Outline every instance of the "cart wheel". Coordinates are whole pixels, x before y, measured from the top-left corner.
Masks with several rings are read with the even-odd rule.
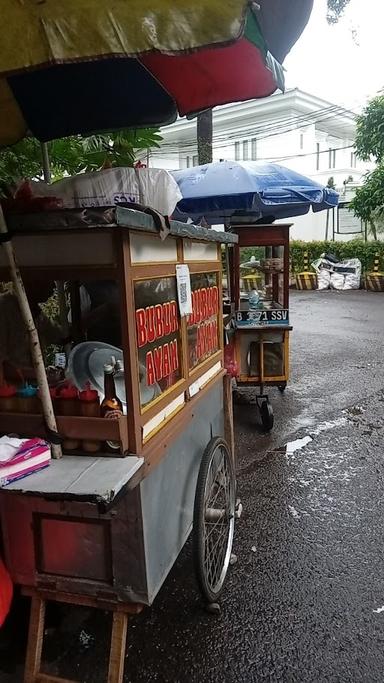
[[[278,390],[279,388],[280,393],[284,393],[287,385],[285,384],[280,384],[282,385],[278,385]]]
[[[260,415],[263,429],[266,432],[272,430],[274,423],[274,418],[273,409],[271,404],[268,399],[261,402],[259,406]]]
[[[225,440],[219,436],[209,442],[204,452],[200,466],[197,482],[194,505],[193,534],[194,557],[196,576],[201,593],[208,603],[215,603],[222,591],[230,560],[234,531],[236,485],[234,467],[229,448]]]

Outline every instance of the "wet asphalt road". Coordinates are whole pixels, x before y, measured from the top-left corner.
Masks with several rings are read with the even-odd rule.
[[[291,683],[334,682],[382,682],[384,678],[384,491],[384,295],[363,292],[331,293],[293,293],[291,298],[292,320],[292,379],[284,395],[271,391],[276,421],[274,433],[266,436],[257,431],[253,404],[236,406],[239,493],[245,510],[237,525],[234,549],[238,561],[230,570],[220,616],[214,617],[202,611],[192,574],[192,563],[189,545],[183,551],[152,608],[132,620],[128,638],[125,682],[146,683],[151,681],[221,683],[264,681]],[[46,670],[87,683],[100,683],[106,679],[108,615],[65,609],[60,630],[46,636]],[[22,647],[10,651],[0,650],[0,683],[21,682]],[[286,442],[306,437],[306,446],[296,442],[287,453]]]

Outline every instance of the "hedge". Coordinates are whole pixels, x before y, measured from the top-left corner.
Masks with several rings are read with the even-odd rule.
[[[304,253],[308,252],[309,264],[318,258],[324,253],[331,253],[341,260],[352,258],[357,258],[361,261],[363,272],[369,272],[373,270],[374,260],[377,253],[379,254],[379,270],[384,272],[384,241],[372,241],[366,242],[360,239],[357,239],[346,242],[334,242],[318,241],[306,242],[298,240],[291,240],[290,245],[291,271],[295,273],[304,271]]]
[[[357,258],[361,261],[363,273],[372,271],[376,253],[379,253],[379,270],[384,272],[384,241],[372,241],[366,242],[360,239],[356,239],[345,242],[334,242],[318,241],[306,242],[298,240],[290,240],[290,247],[291,269],[292,273],[302,272],[304,269],[304,252],[308,252],[309,264],[310,264],[324,253],[332,253],[341,260],[352,258]],[[264,248],[260,247],[245,247],[241,249],[241,262],[247,261],[253,256],[259,259],[264,257]]]

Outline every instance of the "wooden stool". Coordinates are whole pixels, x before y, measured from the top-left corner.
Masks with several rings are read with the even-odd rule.
[[[113,603],[86,596],[45,591],[25,588],[23,594],[31,597],[31,608],[27,648],[24,678],[24,683],[76,683],[76,682],[40,672],[43,642],[46,602],[51,601],[108,610],[113,613],[113,621],[110,645],[107,683],[123,683],[128,618],[128,614],[137,614],[142,610],[143,605],[131,603]]]

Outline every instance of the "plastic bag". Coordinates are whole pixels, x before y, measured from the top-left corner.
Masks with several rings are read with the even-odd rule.
[[[356,289],[360,289],[361,271],[361,263],[359,259],[347,259],[336,263],[330,260],[327,256],[333,257],[333,255],[323,255],[311,264],[318,276],[318,290],[324,290],[329,288],[341,291]]]
[[[333,272],[331,273],[330,274],[330,285],[331,289],[339,290],[343,290],[344,288],[345,275],[343,273]]]
[[[63,208],[82,208],[115,206],[119,203],[126,202],[139,203],[153,208],[164,215],[172,215],[177,203],[183,197],[174,178],[166,170],[156,169],[120,167],[68,177],[49,185],[42,182],[29,181],[29,187],[33,197],[51,196],[61,201]]]
[[[360,288],[361,280],[361,263],[359,259],[349,259],[343,261],[342,264],[345,269],[344,290],[355,290]]]
[[[12,599],[13,593],[13,587],[12,582],[8,573],[1,559],[0,560],[0,627],[2,626],[9,611]]]
[[[325,290],[329,288],[331,275],[330,271],[326,269],[320,269],[318,273],[318,290]]]

